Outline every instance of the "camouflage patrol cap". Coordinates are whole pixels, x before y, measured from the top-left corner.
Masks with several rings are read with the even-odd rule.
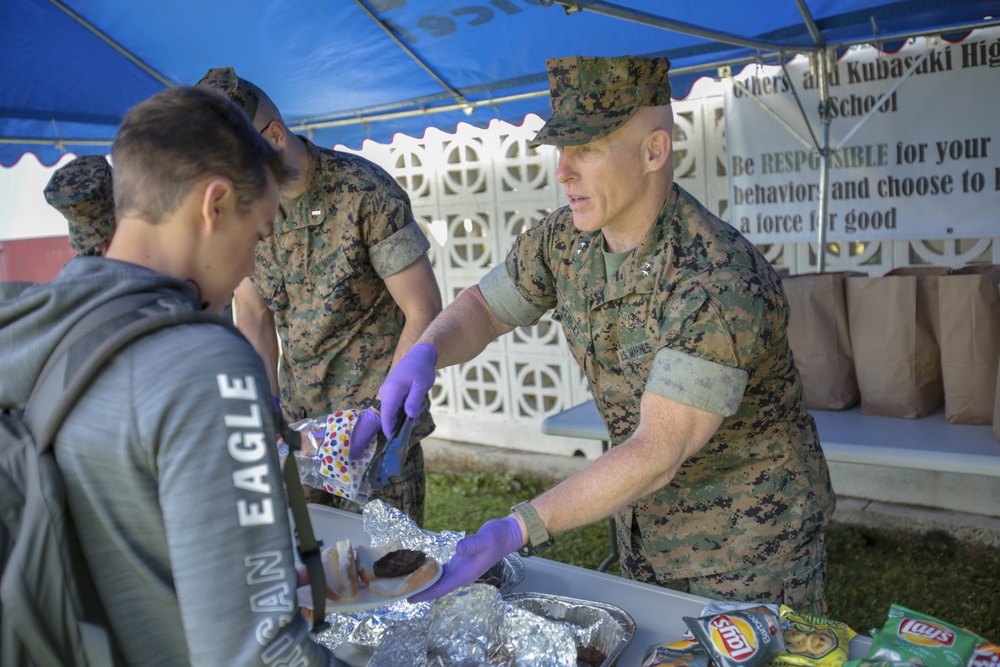
[[[55,171],[43,191],[46,201],[60,212],[68,221],[70,247],[76,252],[82,254],[92,253],[111,237],[115,226],[111,168],[103,155],[85,155],[77,157]]]
[[[256,85],[247,80],[238,77],[234,68],[230,67],[212,68],[194,85],[199,88],[210,89],[221,92],[242,109],[249,118],[253,121],[257,112],[262,92]]]
[[[560,146],[582,145],[606,136],[629,120],[641,106],[663,106],[671,103],[668,73],[670,62],[665,58],[646,58],[626,56],[608,58],[572,56],[547,60],[550,88],[551,117],[533,139],[530,145],[553,144]]]

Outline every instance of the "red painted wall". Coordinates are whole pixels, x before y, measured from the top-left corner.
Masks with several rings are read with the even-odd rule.
[[[46,282],[53,279],[68,260],[75,256],[75,252],[70,249],[68,236],[50,237],[0,241],[0,280],[9,281],[17,280],[21,281]]]

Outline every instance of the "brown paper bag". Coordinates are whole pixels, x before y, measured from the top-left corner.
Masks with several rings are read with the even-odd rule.
[[[832,272],[820,274],[805,274],[784,278],[783,285],[789,305],[788,337],[794,360],[802,377],[806,407],[810,409],[839,410],[848,408],[857,403],[860,397],[849,330],[844,280],[848,276],[865,276],[860,272]]]
[[[1000,369],[998,369],[998,374],[996,388],[995,401],[993,413],[993,433],[996,440],[1000,442]]]
[[[866,414],[907,418],[922,418],[940,407],[943,401],[943,388],[938,341],[938,278],[949,271],[943,267],[916,267],[894,270],[882,277],[846,277],[849,328],[861,398],[861,411]]]
[[[1000,265],[968,267],[956,270],[939,279],[940,344],[946,421],[950,423],[975,424],[988,424],[993,423],[1000,348]]]

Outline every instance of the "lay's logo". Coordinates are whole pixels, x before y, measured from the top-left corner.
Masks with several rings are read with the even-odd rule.
[[[911,643],[931,647],[949,647],[953,645],[955,640],[955,633],[939,624],[927,621],[910,618],[904,618],[899,626],[898,633],[899,637]]]
[[[754,654],[757,650],[755,633],[748,622],[739,618],[734,619],[724,614],[715,618],[711,622],[713,644],[730,655],[734,660],[744,660]]]

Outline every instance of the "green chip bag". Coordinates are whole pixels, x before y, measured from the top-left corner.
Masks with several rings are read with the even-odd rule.
[[[965,667],[977,645],[984,640],[973,633],[928,615],[913,611],[893,603],[883,628],[874,635],[872,646],[864,662],[910,662],[927,667]]]

